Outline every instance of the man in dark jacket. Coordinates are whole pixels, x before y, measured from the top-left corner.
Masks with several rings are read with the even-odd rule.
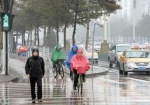
[[[37,91],[38,90],[37,94],[38,102],[42,102],[42,79],[44,76],[45,70],[45,66],[44,61],[42,57],[39,57],[39,50],[37,48],[33,48],[35,49],[32,49],[32,56],[28,58],[26,63],[25,68],[26,74],[27,76],[30,80],[31,91],[32,103],[35,103],[36,96],[35,91],[35,85],[37,82],[37,89],[38,87]]]

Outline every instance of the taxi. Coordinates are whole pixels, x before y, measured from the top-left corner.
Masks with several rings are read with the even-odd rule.
[[[127,50],[123,52],[123,53],[120,57],[120,59],[118,63],[118,65],[119,73],[124,75],[128,75],[128,72],[144,72],[149,73],[150,71],[150,52],[147,50],[139,48],[133,49],[134,48]]]
[[[96,51],[94,49],[93,54],[93,63],[98,63],[98,55]],[[87,52],[87,56],[90,63],[92,63],[92,49],[89,49]]]

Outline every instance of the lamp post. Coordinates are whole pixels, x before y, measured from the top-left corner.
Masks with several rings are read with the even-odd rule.
[[[93,61],[94,56],[93,52],[94,54],[94,38],[95,40],[94,36],[95,32],[95,27],[96,25],[100,25],[100,27],[103,26],[99,23],[99,19],[97,19],[95,23],[94,21],[93,29],[92,42],[92,74],[93,72],[93,63],[94,59]]]
[[[93,31],[92,40],[92,74],[93,72],[93,57],[94,53],[93,55],[94,50],[93,52],[94,48],[94,39],[95,27],[97,23],[94,23]]]
[[[136,4],[136,0],[134,0],[133,3],[133,41],[135,41],[135,12]]]

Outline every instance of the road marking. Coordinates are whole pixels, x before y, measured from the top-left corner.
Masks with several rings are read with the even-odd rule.
[[[136,81],[146,82],[150,82],[150,81],[138,79],[128,77],[128,79]]]

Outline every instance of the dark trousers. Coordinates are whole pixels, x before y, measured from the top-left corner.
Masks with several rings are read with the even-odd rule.
[[[35,85],[37,82],[37,97],[38,99],[42,99],[42,78],[30,78],[30,83],[31,91],[31,95],[32,99],[36,99],[35,89]]]
[[[72,76],[72,71],[70,69],[70,79]]]
[[[79,74],[78,75],[77,70],[74,70],[74,87],[77,87],[78,80]],[[85,74],[82,74],[83,80],[85,79]]]

